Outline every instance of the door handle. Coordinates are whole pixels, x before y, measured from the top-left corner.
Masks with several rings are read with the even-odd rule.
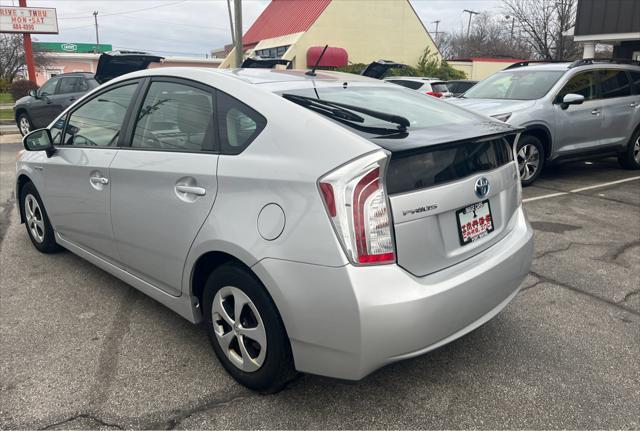
[[[68,99],[70,100],[68,101],[71,101],[72,102],[77,100],[76,97],[72,97]]]
[[[109,183],[109,179],[104,177],[91,177],[90,179],[91,183],[96,184],[106,185]]]
[[[201,187],[193,186],[182,185],[178,185],[175,187],[177,192],[188,194],[193,194],[198,196],[202,196],[206,195],[206,189]]]
[[[599,110],[601,109],[595,109],[591,111],[591,114],[594,115],[599,115],[601,111]]]
[[[630,108],[634,108],[638,105],[634,102],[633,102],[628,105]]]

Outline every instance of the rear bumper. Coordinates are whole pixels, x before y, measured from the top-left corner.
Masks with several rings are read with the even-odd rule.
[[[523,279],[529,271],[533,252],[532,231],[521,208],[518,208],[514,229],[498,243],[483,252],[452,267],[424,277],[415,277],[396,265],[357,267],[349,265],[337,268],[270,259],[263,260],[253,268],[267,286],[281,314],[290,339],[296,367],[300,371],[346,379],[356,380],[389,363],[419,355],[441,346],[471,331],[492,318],[516,295]]]

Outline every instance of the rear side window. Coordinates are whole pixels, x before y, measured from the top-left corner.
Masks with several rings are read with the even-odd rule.
[[[636,94],[640,94],[640,72],[634,72],[633,70],[630,74],[632,82],[632,85],[634,89],[634,93]]]
[[[595,73],[592,71],[577,74],[568,81],[559,93],[556,100],[560,102],[566,94],[578,94],[584,96],[585,101],[588,100],[592,100],[596,98],[596,84]]]
[[[146,95],[136,121],[132,143],[132,147],[137,148],[174,151],[214,151],[215,135],[212,93],[188,85],[172,82],[152,82]]]
[[[422,87],[423,83],[418,81],[404,80],[388,80],[388,81],[401,86],[412,89],[413,90],[417,90]]]
[[[256,111],[238,100],[222,92],[217,92],[216,96],[217,102],[218,125],[220,132],[220,150],[222,154],[229,154],[233,155],[238,154],[248,147],[251,142],[259,135],[266,125],[266,119]]]
[[[441,145],[416,153],[393,155],[387,173],[387,187],[389,194],[403,193],[430,187],[464,178],[476,173],[495,169],[513,160],[513,155],[511,146],[505,138],[497,139],[479,142],[469,142]]]
[[[631,94],[631,88],[625,70],[599,70],[598,73],[599,73],[602,98],[610,98],[630,96]]]
[[[124,119],[129,105],[137,87],[137,83],[126,85],[101,93],[71,113],[65,132],[64,145],[96,147],[116,146]]]

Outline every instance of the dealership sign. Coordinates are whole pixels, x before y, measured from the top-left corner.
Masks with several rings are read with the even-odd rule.
[[[52,8],[13,7],[7,6],[0,6],[0,33],[24,33],[47,34],[59,34],[58,27],[56,9]]]
[[[102,44],[80,43],[49,42],[34,42],[33,47],[40,51],[70,53],[100,53],[114,50],[111,44]]]

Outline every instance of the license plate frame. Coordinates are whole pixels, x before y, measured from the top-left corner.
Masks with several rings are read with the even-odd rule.
[[[456,210],[456,219],[460,244],[461,246],[465,246],[477,241],[485,237],[493,232],[495,228],[494,221],[489,200],[487,199]],[[472,230],[472,233],[465,235],[467,230]],[[483,229],[477,233],[473,233],[477,229]],[[471,218],[467,216],[471,214]],[[486,218],[488,215],[488,221]]]

